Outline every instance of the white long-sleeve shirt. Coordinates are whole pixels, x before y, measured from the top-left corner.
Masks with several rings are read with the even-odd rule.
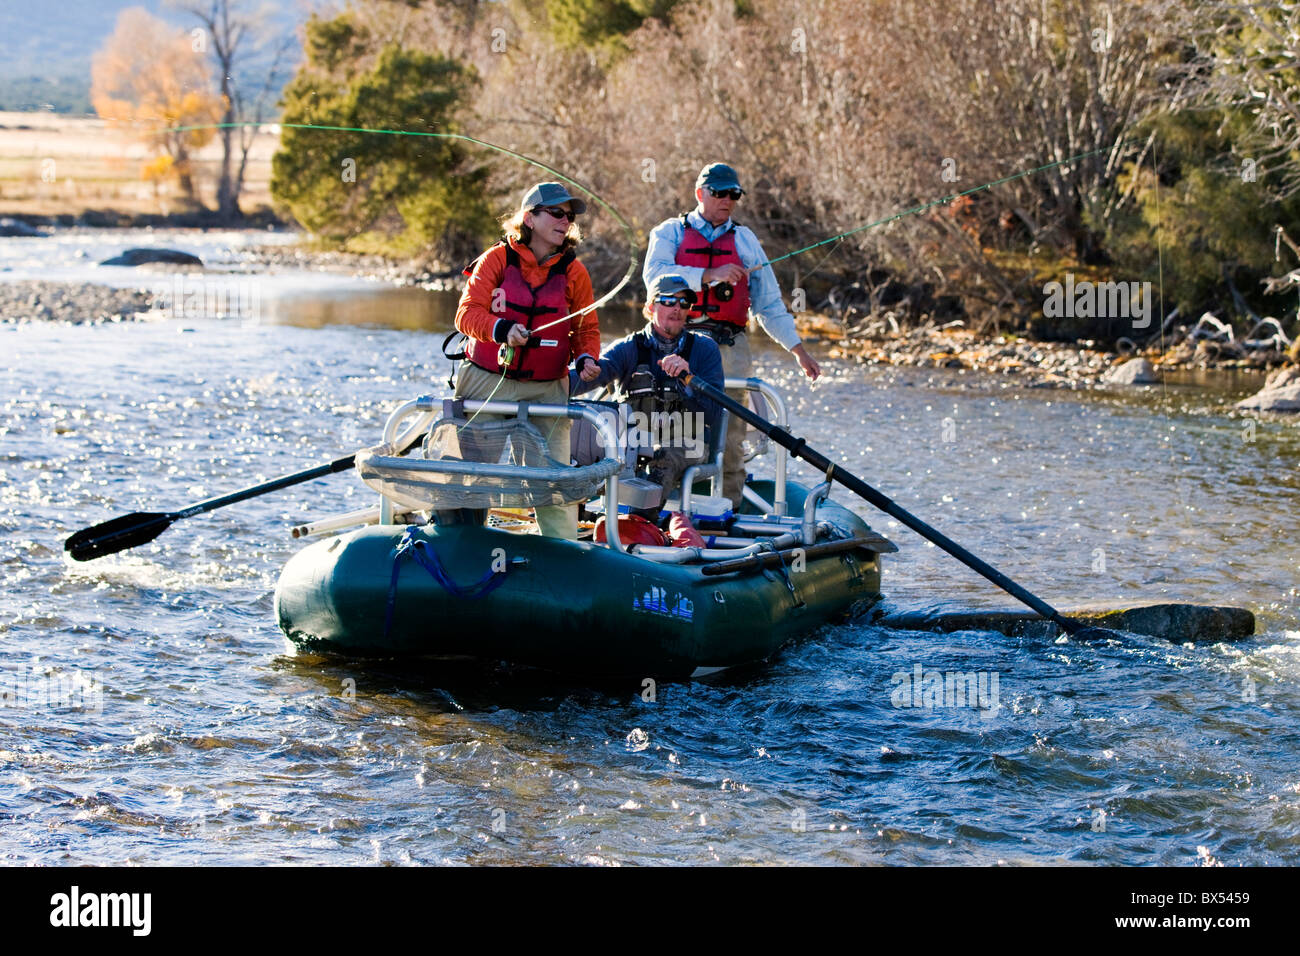
[[[750,313],[768,336],[788,351],[800,343],[794,317],[785,306],[776,277],[770,265],[764,265],[749,275]],[[681,274],[697,293],[701,292],[704,268],[680,265],[675,262],[677,252],[684,238],[685,230],[680,216],[661,222],[651,233],[642,275],[647,289],[658,276],[664,274]],[[736,234],[736,248],[745,269],[768,262],[768,258],[755,234],[746,226],[734,226]],[[711,242],[733,225],[730,219],[718,226],[713,226],[695,209],[688,214],[689,224]]]

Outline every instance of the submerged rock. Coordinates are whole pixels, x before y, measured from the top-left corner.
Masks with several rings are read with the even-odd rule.
[[[1153,365],[1146,358],[1135,358],[1113,367],[1104,373],[1101,380],[1106,384],[1125,385],[1132,385],[1153,384],[1159,382]]]
[[[198,257],[178,250],[151,248],[132,248],[118,256],[102,261],[99,265],[124,266],[135,266],[151,263],[158,263],[203,266],[202,260]]]
[[[1066,616],[1087,624],[1113,631],[1125,631],[1169,640],[1177,643],[1230,641],[1252,636],[1256,630],[1253,612],[1241,608],[1187,604],[1157,604],[1122,609],[1062,611]],[[1059,633],[1058,627],[1029,610],[947,611],[937,608],[886,613],[879,610],[873,624],[903,630],[935,631],[947,633],[963,630],[991,630],[1012,636],[1030,636],[1053,637]]]
[[[20,220],[3,216],[0,220],[0,237],[44,237],[48,234]]]
[[[1300,384],[1296,384],[1277,389],[1265,390],[1237,403],[1236,407],[1245,410],[1255,410],[1271,412],[1300,412]]]

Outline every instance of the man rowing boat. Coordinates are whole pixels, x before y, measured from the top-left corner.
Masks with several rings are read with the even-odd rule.
[[[691,466],[702,462],[708,450],[703,436],[720,414],[715,403],[688,386],[678,386],[678,378],[685,372],[720,389],[723,385],[722,361],[718,346],[707,336],[685,330],[686,318],[697,297],[684,276],[664,273],[652,282],[644,312],[648,322],[644,328],[613,343],[599,359],[599,374],[587,382],[580,379],[576,368],[570,372],[570,387],[574,395],[608,384],[615,385],[621,397],[650,425],[643,452],[648,461],[648,478],[662,488],[661,499],[642,511],[642,516],[656,522],[662,506],[679,486],[682,475]],[[702,544],[686,513],[675,513],[670,520],[677,532],[674,538],[683,537],[691,544]],[[676,423],[675,429],[652,424],[666,421]]]

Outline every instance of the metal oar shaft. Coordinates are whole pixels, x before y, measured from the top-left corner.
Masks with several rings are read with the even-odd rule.
[[[1073,635],[1085,625],[1065,617],[1047,603],[898,505],[894,501],[849,472],[831,462],[826,456],[809,447],[804,440],[769,422],[709,383],[690,374],[684,374],[684,381],[756,428],[799,458],[856,493],[877,508],[895,518],[1043,616]]]
[[[287,487],[346,470],[355,464],[355,455],[348,455],[318,467],[282,476],[265,483],[222,496],[210,498],[171,514],[173,520],[184,518],[219,508]]]
[[[798,456],[820,469],[825,469],[829,477],[853,491],[881,510],[897,519],[1041,615],[1072,633],[1078,626],[1048,604],[987,563],[941,533],[850,473],[828,462],[825,457],[813,451]]]

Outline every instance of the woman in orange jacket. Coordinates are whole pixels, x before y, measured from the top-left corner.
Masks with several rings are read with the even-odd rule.
[[[573,252],[582,236],[575,219],[587,206],[556,181],[535,184],[525,193],[519,210],[503,222],[504,239],[491,247],[474,264],[458,306],[455,325],[468,339],[466,358],[456,377],[456,398],[562,404],[568,401],[568,366],[575,361],[581,378],[587,382],[599,376],[600,335],[595,310],[574,315],[594,303],[590,276]],[[535,511],[542,535],[576,538],[577,506],[538,507]],[[538,419],[554,460],[569,462],[569,419]],[[510,346],[505,365],[501,364],[502,346]]]

